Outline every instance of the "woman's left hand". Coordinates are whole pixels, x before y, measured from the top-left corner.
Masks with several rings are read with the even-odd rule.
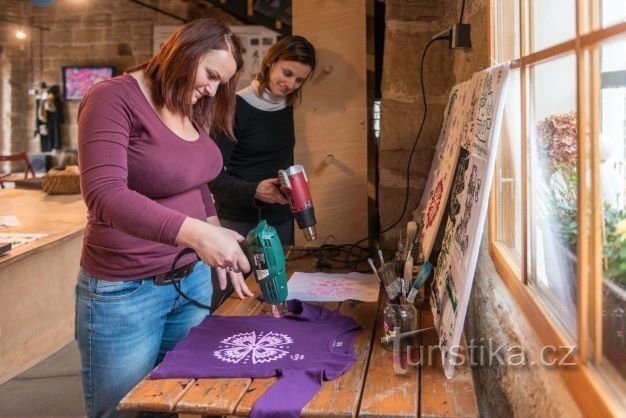
[[[257,186],[255,196],[255,198],[266,203],[275,204],[280,204],[284,205],[289,204],[289,200],[285,196],[280,190],[280,178],[270,178],[261,181]]]
[[[220,289],[222,290],[226,289],[227,281],[227,274],[230,276],[230,280],[233,285],[234,290],[240,299],[244,299],[249,296],[251,297],[255,295],[249,290],[246,284],[242,272],[227,271],[225,269],[218,267],[214,267],[217,273]]]

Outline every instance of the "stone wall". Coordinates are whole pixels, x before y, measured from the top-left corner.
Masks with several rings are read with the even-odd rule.
[[[2,14],[16,20],[27,21],[32,25],[50,29],[42,31],[26,26],[27,38],[20,42],[14,36],[18,25],[5,23],[0,26],[0,45],[2,49],[0,69],[5,76],[1,77],[3,102],[0,108],[3,120],[3,132],[0,137],[3,152],[22,151],[36,152],[40,150],[39,140],[33,136],[35,124],[35,97],[27,93],[43,81],[49,86],[62,83],[61,67],[66,66],[115,66],[119,73],[148,59],[152,54],[153,25],[178,25],[184,23],[177,19],[125,0],[55,0],[49,7],[36,7],[32,3],[19,0],[3,0]],[[198,0],[159,0],[150,2],[150,4],[178,17],[188,20],[203,17],[214,17],[231,24],[242,24],[237,20],[206,2]],[[62,126],[61,132],[64,147],[76,147],[76,115],[79,102],[70,100],[64,104],[65,122]]]
[[[501,352],[504,358],[510,347],[523,347],[528,366],[501,366],[497,361],[473,368],[473,373],[481,417],[486,418],[512,417],[571,418],[581,417],[582,413],[566,387],[559,373],[558,367],[549,367],[541,365],[540,353],[542,346],[532,326],[521,311],[506,286],[498,275],[488,253],[487,231],[485,231],[481,244],[481,248],[466,318],[465,329],[466,339],[484,347],[486,353],[489,342],[494,347],[503,347]]]

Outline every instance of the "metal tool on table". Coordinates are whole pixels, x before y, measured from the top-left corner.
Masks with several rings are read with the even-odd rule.
[[[273,316],[277,318],[281,317],[287,311],[286,302],[288,294],[286,271],[286,264],[282,245],[276,229],[268,224],[265,220],[261,220],[257,226],[249,232],[245,241],[245,252],[249,260],[257,282],[267,303],[271,306]]]
[[[311,241],[317,239],[316,222],[313,204],[309,189],[307,177],[303,165],[297,164],[283,170],[279,170],[278,174],[281,184],[281,190],[290,200],[291,211],[298,225],[298,228],[303,231],[306,240]]]

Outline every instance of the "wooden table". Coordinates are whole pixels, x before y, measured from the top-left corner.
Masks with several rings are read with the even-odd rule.
[[[0,256],[0,384],[29,368],[73,340],[74,320],[74,288],[79,265],[80,252],[87,211],[80,195],[66,195],[50,196],[39,190],[32,190],[8,188],[0,190],[0,216],[16,215],[22,225],[0,229],[1,233],[39,233],[48,235],[15,248]]]
[[[365,303],[357,301],[346,301],[338,303],[323,303],[327,308],[340,310],[344,315],[352,316],[363,329],[353,343],[358,360],[344,375],[333,381],[324,382],[320,391],[306,406],[302,412],[302,417],[477,417],[478,413],[471,372],[468,366],[457,369],[455,378],[447,381],[443,374],[439,350],[433,353],[434,360],[431,364],[407,366],[405,374],[393,374],[393,353],[381,348],[380,339],[382,334],[381,303]],[[143,380],[120,402],[119,408],[125,410],[175,412],[182,416],[248,416],[254,402],[275,382],[275,378],[263,379],[231,378],[227,379],[177,379]],[[215,313],[221,315],[270,315],[269,306],[253,299],[243,301],[231,296]],[[303,258],[287,264],[289,275],[294,271],[314,272],[312,259]],[[422,327],[432,326],[432,315],[427,310],[421,310]],[[422,345],[436,345],[436,334],[423,336]],[[257,293],[259,289],[250,277],[247,284]]]

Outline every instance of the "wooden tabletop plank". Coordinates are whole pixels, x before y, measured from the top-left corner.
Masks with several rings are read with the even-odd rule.
[[[478,417],[479,415],[472,375],[468,359],[463,365],[456,367],[454,378],[447,380],[444,374],[441,359],[441,352],[437,349],[432,351],[431,359],[425,359],[421,368],[421,400],[420,405],[421,417],[427,418],[454,417],[452,418]],[[438,345],[438,338],[436,333],[430,332],[421,337],[425,355],[428,351],[428,347],[434,347]],[[433,327],[433,318],[432,313],[428,307],[426,310],[422,310],[422,327]],[[464,337],[461,344],[465,346]],[[467,353],[466,349],[461,353]]]
[[[407,357],[405,353],[396,354],[397,371],[405,370],[405,374],[394,374],[394,353],[385,349],[381,345],[380,340],[384,333],[381,309],[377,317],[376,332],[374,339],[359,412],[359,417],[392,417],[396,418],[403,417],[418,417],[419,383],[419,370],[417,366],[420,357],[411,358],[411,364],[407,364]],[[414,355],[418,354],[419,350],[415,350]]]
[[[248,388],[251,382],[250,378],[223,378],[221,379],[198,379],[190,385],[190,388],[176,406],[176,412],[181,413],[191,413],[205,415],[230,415],[234,413],[237,404]]]
[[[118,409],[123,410],[135,410],[164,412],[173,411],[178,402],[191,387],[195,379],[144,379],[123,398],[118,405]]]
[[[358,360],[344,375],[333,381],[324,382],[321,389],[316,395],[314,399],[306,405],[302,412],[302,417],[338,417],[342,416],[353,417],[357,409],[371,343],[371,339],[377,311],[378,303],[365,303],[357,301],[347,301],[340,304],[339,309],[342,314],[353,317],[358,324],[363,328],[354,341],[354,349]],[[255,379],[235,411],[237,416],[248,416],[253,405],[270,386],[275,382],[276,378],[269,379]],[[337,309],[339,304],[335,302],[322,303],[327,309]]]
[[[216,309],[214,313],[215,315],[230,316],[247,316],[254,315],[259,310],[261,303],[256,297],[248,297],[242,300],[237,295],[233,293]],[[260,290],[254,279],[252,277],[248,277],[246,283],[250,289],[255,295],[259,294]]]
[[[244,395],[236,409],[235,414],[237,416],[241,416],[245,417],[249,416],[252,406],[278,379],[275,376],[270,378],[258,379],[254,379]]]

